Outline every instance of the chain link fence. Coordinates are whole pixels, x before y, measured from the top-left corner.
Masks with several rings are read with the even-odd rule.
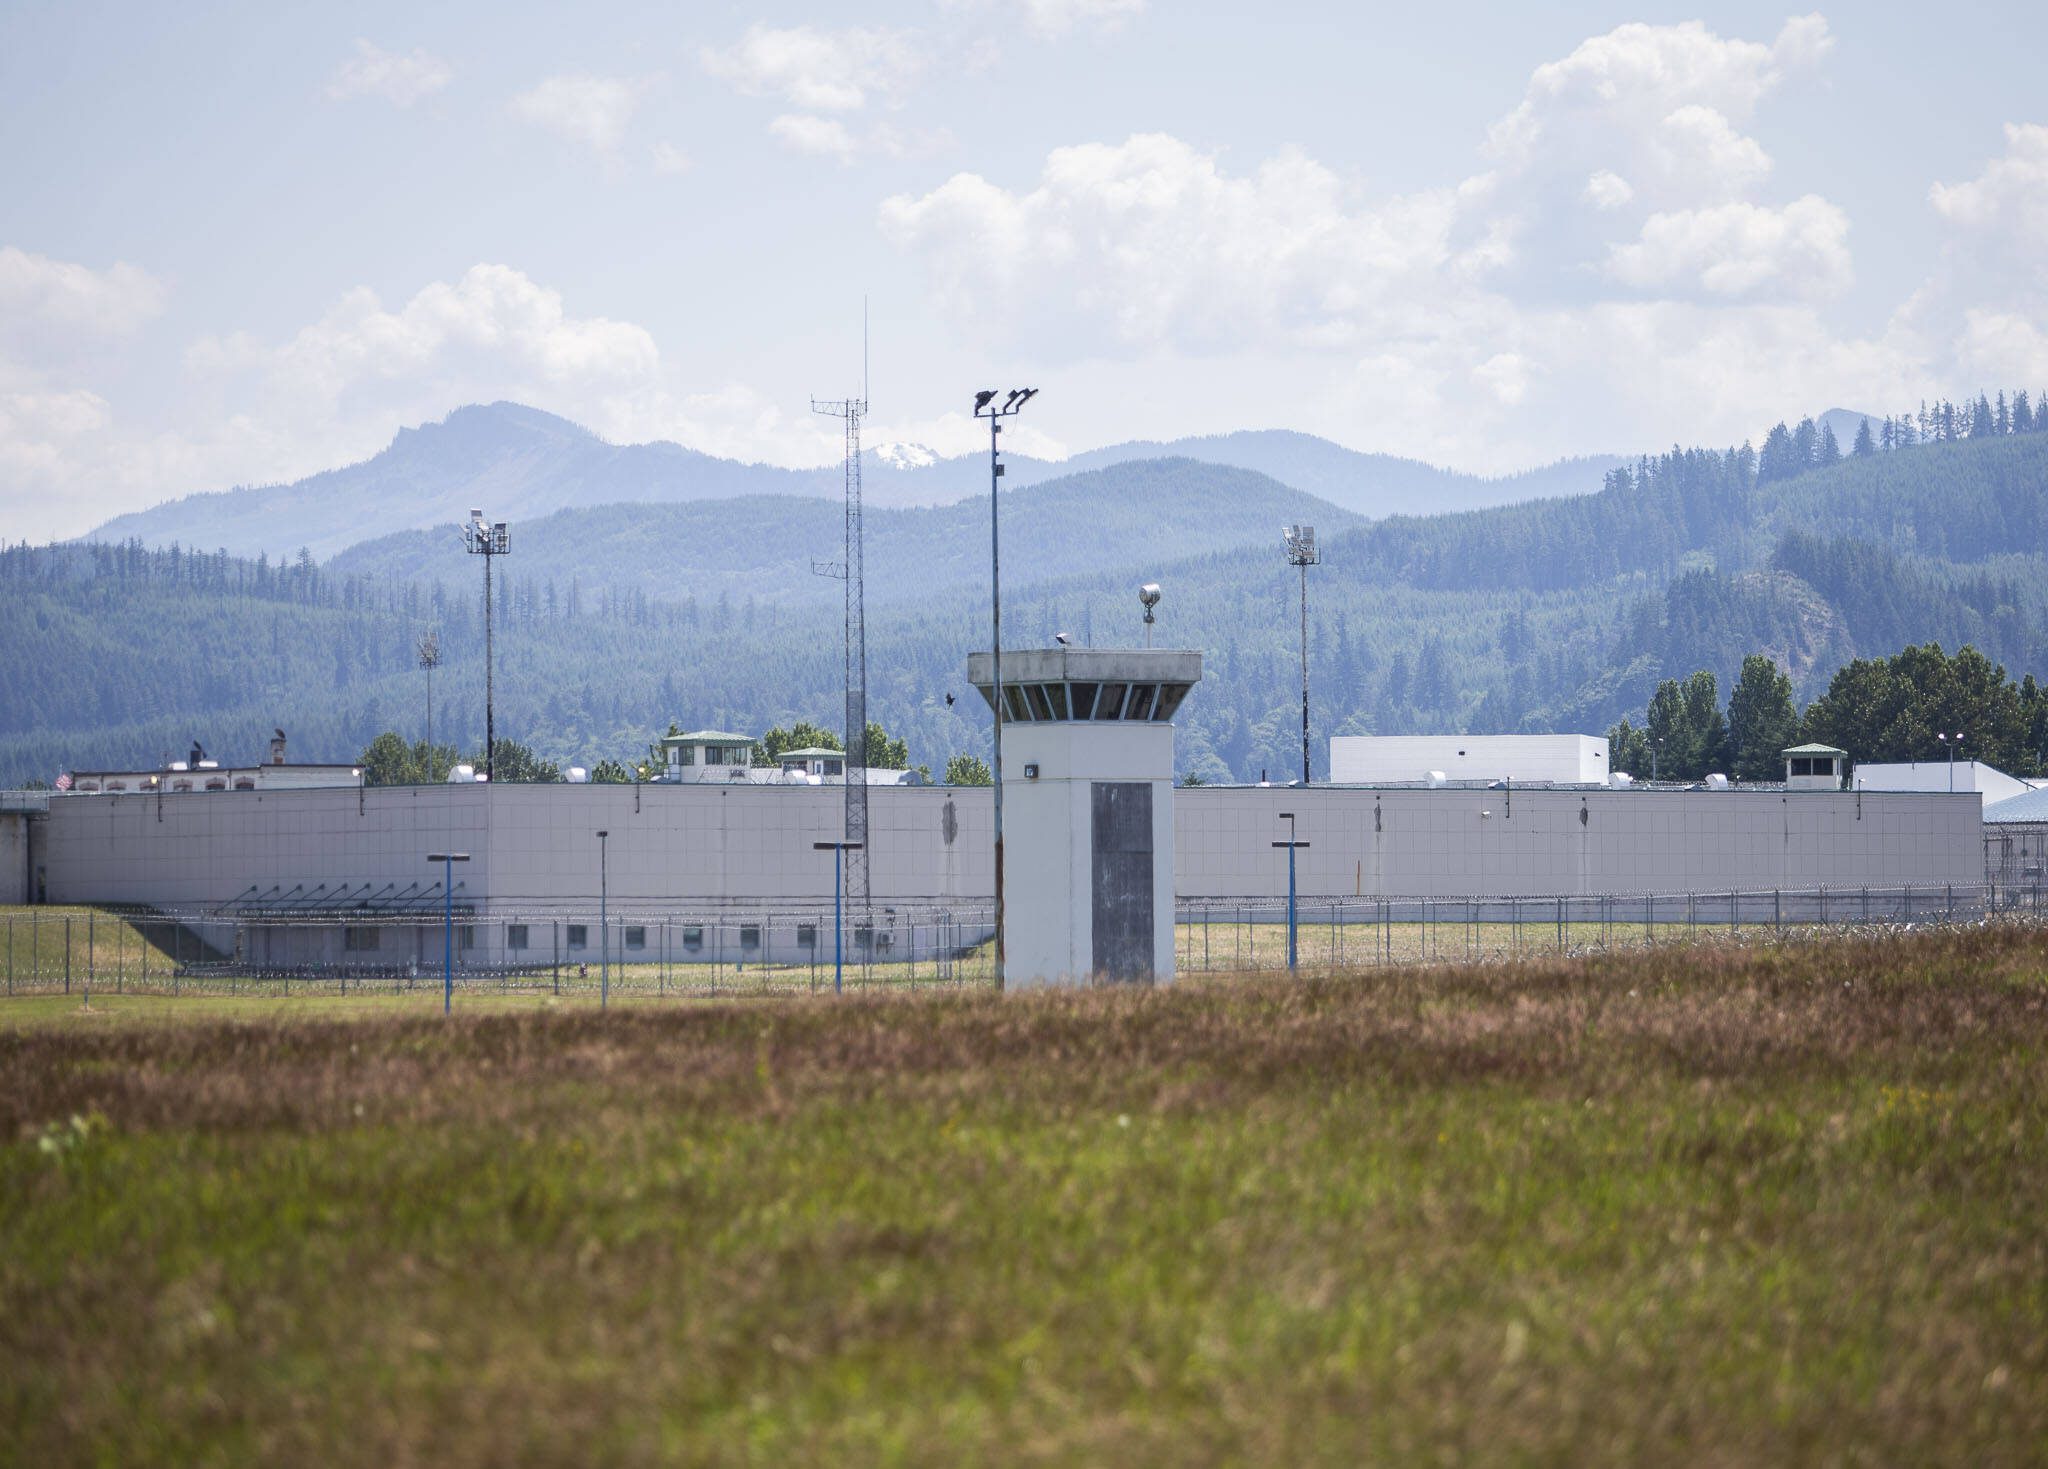
[[[836,943],[830,911],[598,914],[455,912],[453,924],[416,914],[393,918],[21,907],[0,916],[0,986],[6,995],[438,995],[448,957],[457,991],[466,995],[647,998],[786,995],[829,991],[985,987],[993,983],[992,907],[893,908],[848,912]],[[2043,886],[2012,885],[1783,890],[1580,897],[1359,897],[1303,899],[1293,911],[1293,945],[1300,969],[1328,971],[1610,950],[1717,935],[1754,936],[1862,925],[1970,923],[1997,914],[2043,912]],[[1177,968],[1182,975],[1284,969],[1289,960],[1289,911],[1285,899],[1181,900],[1174,913]]]

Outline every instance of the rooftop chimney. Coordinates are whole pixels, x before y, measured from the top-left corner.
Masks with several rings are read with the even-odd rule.
[[[274,730],[274,735],[270,743],[270,761],[273,766],[281,766],[285,764],[286,739],[284,731],[280,728]]]

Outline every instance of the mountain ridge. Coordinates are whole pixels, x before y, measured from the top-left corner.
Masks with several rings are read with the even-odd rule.
[[[502,402],[460,407],[439,421],[402,428],[377,455],[283,484],[201,492],[114,517],[78,539],[95,543],[139,539],[148,546],[178,544],[246,556],[294,556],[302,547],[323,561],[362,540],[365,525],[396,531],[449,523],[480,506],[494,519],[525,520],[585,506],[628,503],[671,504],[767,495],[838,499],[843,490],[841,466],[789,469],[725,459],[667,441],[614,445],[572,421],[523,404]],[[1179,456],[1256,472],[1357,515],[1374,517],[1412,509],[1475,507],[1596,487],[1618,455],[1562,462],[1491,480],[1388,455],[1366,454],[1292,430],[1247,430],[1192,440],[1111,445],[1056,461],[1006,454],[1006,484],[1016,487],[1141,459]],[[888,508],[952,504],[979,494],[987,482],[983,456],[886,453],[904,446],[885,445],[864,453],[864,493],[869,506]]]

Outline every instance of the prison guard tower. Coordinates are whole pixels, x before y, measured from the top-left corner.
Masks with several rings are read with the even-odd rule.
[[[1004,934],[1008,985],[1171,982],[1174,972],[1173,717],[1202,674],[1198,651],[1058,647],[1004,652],[1002,719],[1006,864]],[[969,680],[993,705],[991,657],[974,652],[968,663]]]

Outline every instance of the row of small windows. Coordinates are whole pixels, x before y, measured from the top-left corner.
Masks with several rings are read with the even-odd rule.
[[[1052,682],[1004,683],[1005,718],[1012,722],[1127,721],[1170,722],[1192,686],[1178,682],[1170,684],[1056,681]]]
[[[378,952],[383,946],[383,928],[375,925],[351,926],[343,928],[343,949],[349,953]],[[576,951],[593,948],[589,924],[565,924],[561,929],[564,950]],[[505,928],[505,946],[508,951],[527,951],[531,946],[531,930],[528,924],[508,924]],[[647,947],[647,928],[642,925],[625,925],[620,931],[624,951],[644,951]],[[687,925],[679,929],[682,950],[699,953],[705,945],[705,928],[699,925]],[[868,925],[858,925],[852,935],[856,947],[890,947],[890,936],[885,933],[878,937]],[[758,951],[762,944],[762,930],[759,924],[742,924],[736,932],[741,950]],[[818,944],[818,925],[805,922],[796,926],[795,937],[798,947],[813,948]],[[475,948],[476,932],[474,925],[457,925],[456,934],[459,949],[468,950]]]

